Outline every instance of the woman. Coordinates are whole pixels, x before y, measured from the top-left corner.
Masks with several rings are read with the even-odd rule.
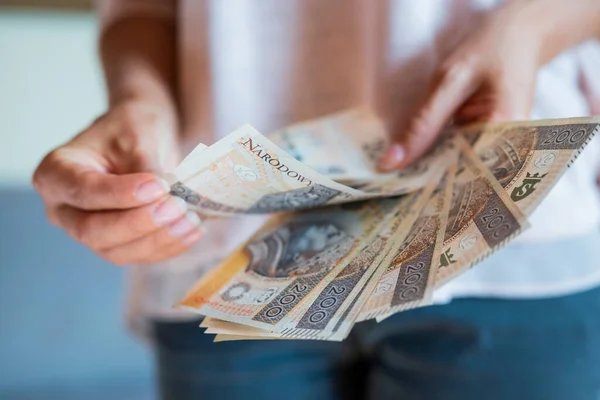
[[[109,96],[109,110],[73,140],[50,153],[37,169],[33,182],[46,202],[49,219],[107,260],[119,265],[148,264],[136,269],[132,316],[148,324],[156,349],[163,399],[210,398],[342,398],[507,399],[592,399],[600,389],[599,309],[600,291],[600,237],[597,231],[600,214],[594,186],[596,139],[532,217],[532,227],[521,240],[435,293],[438,302],[450,303],[402,313],[380,324],[359,324],[343,344],[293,341],[212,344],[197,328],[197,321],[181,322],[170,307],[195,278],[208,270],[260,224],[260,219],[201,222],[174,198],[163,200],[168,190],[158,176],[174,167],[184,152],[199,141],[209,144],[245,122],[264,132],[357,105],[371,105],[386,121],[395,140],[380,161],[382,170],[401,169],[419,159],[447,123],[568,117],[600,112],[600,86],[591,59],[599,56],[596,39],[600,38],[600,2],[593,0],[428,1],[306,0],[218,1],[214,0],[101,1],[101,53]]]

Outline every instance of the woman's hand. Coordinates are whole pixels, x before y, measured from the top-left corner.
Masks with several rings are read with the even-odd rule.
[[[532,105],[537,71],[544,64],[565,49],[586,39],[600,34],[600,2],[585,0],[566,2],[562,0],[539,0],[533,1],[513,0],[488,15],[482,22],[440,65],[427,97],[405,132],[398,132],[397,139],[383,155],[380,161],[380,168],[387,171],[402,168],[414,162],[426,152],[446,125],[451,123],[460,124],[464,123],[527,119]]]
[[[157,262],[174,256],[184,251],[202,236],[197,215],[187,211],[185,202],[179,198],[168,196],[168,184],[156,175],[174,167],[179,162],[175,116],[165,108],[142,100],[128,100],[112,106],[110,110],[72,140],[49,153],[37,168],[33,180],[34,185],[43,198],[49,220],[66,231],[71,236],[93,250],[100,256],[117,265]]]

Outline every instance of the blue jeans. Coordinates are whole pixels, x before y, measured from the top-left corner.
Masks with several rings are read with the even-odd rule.
[[[463,299],[445,305],[428,307],[397,314],[379,324],[369,321],[356,325],[349,338],[341,343],[302,341],[253,341],[212,343],[213,336],[203,334],[197,323],[154,322],[161,396],[169,400],[193,399],[218,400],[241,399],[378,399],[545,400],[600,400],[600,287],[585,292],[563,297],[534,300]]]

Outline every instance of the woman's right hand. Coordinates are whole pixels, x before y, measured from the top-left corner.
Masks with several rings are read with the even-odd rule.
[[[157,175],[175,167],[179,159],[177,137],[177,125],[175,116],[164,108],[145,100],[131,99],[115,105],[106,113],[70,141],[50,152],[39,165],[33,177],[33,184],[45,203],[48,218],[54,224],[65,230],[68,234],[91,249],[101,257],[117,265],[159,262],[183,252],[201,238],[200,220],[196,214],[188,211],[184,200],[168,195],[169,186]]]

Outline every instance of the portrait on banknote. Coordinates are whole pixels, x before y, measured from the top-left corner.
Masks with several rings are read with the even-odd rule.
[[[247,271],[252,271],[262,276],[271,278],[297,276],[303,276],[321,272],[334,265],[334,261],[343,257],[352,247],[353,239],[345,232],[343,227],[331,221],[309,221],[293,220],[288,223],[279,226],[264,236],[248,244],[245,249],[248,259]]]

